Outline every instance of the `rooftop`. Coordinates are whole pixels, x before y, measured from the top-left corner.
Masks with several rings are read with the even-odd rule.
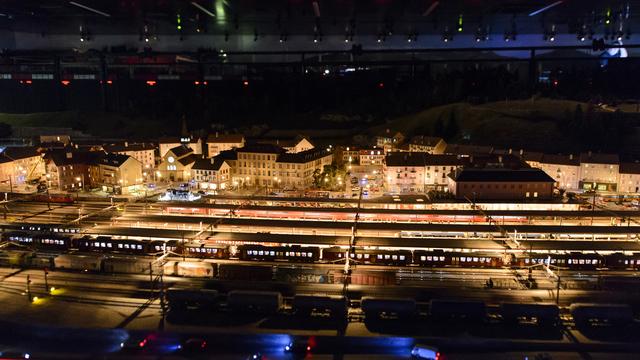
[[[242,143],[244,140],[244,136],[241,134],[220,134],[217,132],[214,134],[209,134],[206,141],[208,143]]]
[[[453,176],[453,179],[457,182],[548,182],[552,183],[556,181],[540,169],[531,168],[514,170],[512,169],[497,169],[493,168],[479,169],[463,169]]]
[[[180,158],[192,153],[193,153],[193,149],[183,144],[181,145],[180,145],[170,149],[169,151],[171,151],[176,157]]]
[[[580,153],[580,163],[585,163],[606,164],[619,164],[619,156],[616,154],[597,153],[590,152],[586,153]]]
[[[130,158],[130,156],[121,154],[111,153],[102,153],[95,158],[95,163],[104,165],[116,167],[120,167],[124,163]]]
[[[110,144],[104,145],[104,150],[108,152],[118,152],[135,151],[154,150],[156,146],[152,143],[130,143],[126,142],[124,143],[114,144]]]
[[[573,155],[553,154],[544,154],[543,158],[541,163],[546,164],[567,165],[576,166],[580,166],[580,161],[579,157]]]
[[[220,157],[216,157],[212,158],[200,158],[196,159],[191,169],[198,170],[211,170],[216,171],[220,169],[225,162],[225,160]]]
[[[11,146],[5,148],[0,154],[0,163],[8,162],[28,158],[30,157],[41,156],[36,147],[27,146],[23,147],[17,146]]]
[[[284,153],[279,155],[276,162],[285,163],[304,163],[316,160],[326,156],[328,156],[332,153],[324,149],[312,149],[296,153]]]
[[[286,152],[282,147],[271,144],[261,143],[250,143],[252,144],[247,144],[243,147],[237,149],[237,152],[246,153],[255,153],[276,154],[280,154]]]

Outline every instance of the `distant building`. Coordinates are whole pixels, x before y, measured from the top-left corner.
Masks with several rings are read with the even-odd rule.
[[[162,179],[172,181],[189,181],[192,177],[191,169],[194,163],[200,156],[196,155],[191,147],[185,144],[170,149],[166,152],[157,168],[157,171]]]
[[[206,142],[207,150],[207,156],[212,157],[216,156],[221,152],[226,150],[230,150],[236,148],[242,148],[245,144],[245,140],[243,135],[239,134],[221,134],[218,132],[213,133],[215,134],[210,134],[207,138]]]
[[[444,149],[444,154],[459,155],[463,156],[482,155],[487,155],[493,153],[493,148],[489,146],[466,145],[458,144],[446,144],[445,151]]]
[[[496,168],[486,168],[482,169],[466,168],[449,175],[449,191],[453,193],[457,199],[464,199],[472,201],[479,200],[513,200],[536,199],[548,199],[552,198],[554,180],[541,169],[529,168],[520,169]]]
[[[540,152],[535,152],[520,150],[519,155],[523,161],[524,161],[531,167],[536,168],[540,168],[543,160],[544,154]],[[509,151],[510,155],[512,153],[510,149]]]
[[[406,144],[408,152],[423,152],[431,154],[443,154],[446,148],[446,143],[443,139],[439,137],[423,136],[415,136]]]
[[[618,184],[617,191],[621,192],[630,193],[640,193],[640,162],[624,162],[620,164],[620,176]]]
[[[143,184],[143,167],[140,161],[128,155],[109,153],[102,153],[97,155],[90,166],[90,176],[92,183],[92,187],[101,187],[103,191],[121,194],[127,194]]]
[[[0,182],[11,182],[12,185],[18,185],[23,184],[31,180],[37,180],[44,176],[46,172],[45,163],[42,156],[35,147],[12,147],[5,147],[0,154]]]
[[[555,180],[555,185],[557,188],[566,190],[579,188],[580,174],[580,161],[578,157],[571,154],[567,155],[545,154],[544,155],[538,167],[544,171]]]
[[[103,147],[106,152],[119,154],[123,155],[127,155],[137,160],[141,163],[144,171],[152,172],[155,167],[155,152],[156,146],[151,143],[133,143],[125,142],[121,144],[110,144]]]
[[[163,137],[159,139],[159,147],[160,157],[163,158],[169,150],[176,147],[181,145],[185,145],[192,149],[193,153],[197,155],[201,155],[203,147],[202,139],[198,138],[188,137]]]
[[[405,136],[400,132],[393,132],[392,133],[390,129],[386,129],[383,134],[379,135],[375,138],[377,147],[385,149],[386,151],[390,151],[395,149],[404,142]]]
[[[205,190],[223,190],[229,187],[231,179],[231,165],[221,157],[215,157],[213,158],[197,158],[191,169],[193,176],[198,188]]]
[[[580,175],[579,188],[586,190],[611,191],[617,191],[617,185],[619,170],[619,158],[617,154],[611,154],[595,153],[591,152],[580,154]]]
[[[297,153],[310,150],[315,148],[314,144],[305,136],[298,136],[291,139],[281,139],[267,140],[263,139],[257,142],[260,144],[267,144],[277,146],[282,148],[288,153]]]

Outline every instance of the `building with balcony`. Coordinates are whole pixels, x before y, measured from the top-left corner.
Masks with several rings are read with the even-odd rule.
[[[128,194],[142,186],[144,181],[143,174],[143,167],[140,161],[128,155],[112,153],[103,153],[96,156],[90,168],[90,178],[92,182],[92,187],[98,187],[107,192],[119,194]]]
[[[213,158],[197,158],[191,169],[193,179],[196,183],[199,189],[208,190],[225,190],[231,185],[231,167],[227,161],[223,158],[218,156]]]

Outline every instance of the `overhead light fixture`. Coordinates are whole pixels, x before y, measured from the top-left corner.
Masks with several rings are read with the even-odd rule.
[[[74,1],[69,1],[69,4],[97,14],[101,15],[105,17],[111,17],[111,15],[110,14],[85,5],[79,3]]]
[[[442,41],[446,43],[453,41],[453,37],[449,30],[448,26],[445,26],[445,28],[442,35]]]
[[[285,32],[283,32],[280,36],[279,42],[282,43],[286,42],[288,39],[288,34]]]
[[[377,42],[380,43],[384,42],[386,39],[386,35],[383,33],[379,33],[377,37]]]
[[[196,2],[192,1],[191,3],[192,5],[211,17],[216,17],[216,15],[215,14],[204,7]]]
[[[559,0],[561,1],[557,1],[549,5],[543,7],[530,13],[529,16],[530,17],[535,16],[550,9],[563,3],[565,1]]]

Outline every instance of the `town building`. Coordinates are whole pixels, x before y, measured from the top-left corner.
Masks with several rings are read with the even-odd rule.
[[[81,151],[71,148],[56,150],[50,152],[45,155],[47,187],[68,191],[74,191],[91,188],[92,180],[90,169],[92,164],[99,153],[86,151]]]
[[[297,136],[291,139],[281,139],[267,140],[263,139],[257,142],[263,144],[267,144],[277,146],[282,148],[288,153],[297,153],[310,150],[315,148],[314,144],[305,136]]]
[[[221,157],[215,157],[211,158],[200,158],[196,159],[191,169],[194,179],[199,189],[208,190],[225,190],[230,186],[232,169],[228,162]]]
[[[618,192],[629,193],[640,193],[640,162],[622,162],[620,165],[620,172],[617,190]]]
[[[159,139],[159,154],[161,158],[164,158],[167,152],[172,149],[181,145],[185,145],[192,149],[193,153],[197,155],[202,155],[203,144],[201,138],[187,137],[163,137]]]
[[[535,152],[527,151],[520,149],[519,154],[520,158],[524,161],[531,167],[536,168],[540,168],[543,160],[544,154],[541,152]],[[508,154],[512,154],[512,150],[509,150]]]
[[[237,148],[242,148],[245,144],[245,139],[243,135],[239,134],[222,134],[218,132],[213,133],[215,134],[210,134],[207,138],[206,142],[207,150],[207,156],[212,157],[217,156],[220,152]]]
[[[129,156],[139,161],[142,165],[144,172],[151,173],[155,167],[155,152],[156,146],[151,143],[133,143],[126,142],[119,144],[112,144],[104,145],[104,150],[109,153],[114,153]]]
[[[456,199],[472,201],[481,200],[504,200],[551,199],[553,194],[553,185],[555,181],[541,169],[531,168],[512,169],[508,168],[464,168],[449,175],[449,191],[454,194]]]
[[[443,153],[446,154],[465,156],[480,155],[485,155],[492,154],[493,148],[490,146],[466,145],[462,144],[447,144]]]
[[[439,137],[425,136],[414,136],[407,144],[407,151],[412,152],[423,152],[431,154],[443,154],[446,148],[446,143],[443,139]]]
[[[375,140],[376,142],[376,146],[385,150],[390,151],[394,150],[404,142],[405,136],[400,132],[393,132],[389,129],[386,129],[383,134],[376,136]]]
[[[276,161],[278,156],[286,152],[286,150],[278,146],[270,144],[248,144],[243,147],[235,150],[237,154],[236,167],[234,170],[234,177],[233,181],[242,186],[272,186],[277,183],[275,171],[276,171]]]
[[[545,154],[537,167],[538,167],[544,171],[555,180],[555,187],[566,190],[574,190],[579,188],[580,174],[580,161],[578,157],[571,154],[567,155],[555,154]]]
[[[375,165],[376,166],[380,166],[384,165],[385,155],[385,150],[382,148],[375,147],[371,148],[360,149],[358,153],[358,165],[365,166]]]
[[[580,175],[579,188],[585,190],[610,191],[617,191],[617,186],[619,170],[619,158],[617,154],[594,153],[590,151],[589,152],[580,154]]]
[[[128,194],[140,188],[143,184],[143,167],[141,162],[131,156],[127,155],[112,153],[103,153],[96,156],[90,167],[90,178],[92,183],[91,187],[100,187],[102,191],[119,194]]]
[[[189,181],[192,177],[191,169],[196,159],[202,157],[195,154],[192,148],[185,144],[183,144],[168,150],[162,158],[160,164],[158,165],[156,174],[160,179],[157,180],[180,181]]]
[[[0,182],[5,183],[10,186],[25,184],[32,180],[38,180],[46,174],[45,163],[42,156],[35,147],[12,147],[5,147],[0,154]]]
[[[278,188],[299,189],[305,189],[313,184],[313,176],[316,171],[322,172],[325,165],[331,165],[333,158],[332,152],[325,149],[310,149],[296,153],[285,153],[278,156],[276,161],[275,184]]]

